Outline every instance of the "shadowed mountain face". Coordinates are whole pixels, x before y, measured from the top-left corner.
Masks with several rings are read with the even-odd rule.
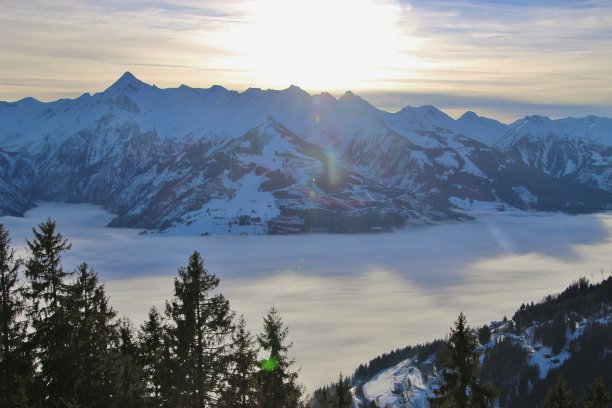
[[[350,91],[338,99],[328,94],[310,95],[294,86],[281,91],[252,89],[239,93],[217,86],[207,89],[180,88],[162,89],[143,83],[128,72],[104,92],[45,104],[29,98],[13,103],[0,102],[0,214],[21,214],[37,200],[99,203],[117,215],[110,225],[166,230],[174,229],[200,233],[282,233],[316,231],[347,232],[381,230],[415,221],[422,222],[468,218],[463,211],[484,201],[502,207],[588,213],[612,207],[612,119],[594,117],[556,120],[533,116],[508,125],[468,112],[456,121],[432,106],[405,109],[393,114],[378,110]]]

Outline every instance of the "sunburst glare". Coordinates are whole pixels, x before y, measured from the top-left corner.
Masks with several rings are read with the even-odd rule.
[[[368,88],[368,84],[391,78],[394,67],[410,67],[410,58],[405,52],[408,48],[416,46],[408,37],[402,35],[399,22],[403,9],[394,1],[354,0],[292,0],[262,0],[250,2],[244,5],[247,15],[245,23],[235,24],[220,34],[219,42],[233,52],[225,63],[239,71],[247,68],[257,84],[276,88],[296,84],[308,90],[352,89]]]

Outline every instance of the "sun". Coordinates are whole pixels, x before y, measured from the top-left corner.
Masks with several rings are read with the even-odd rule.
[[[284,87],[294,84],[311,91],[358,89],[368,89],[373,82],[379,83],[392,77],[394,70],[407,65],[406,48],[409,44],[400,27],[402,8],[394,1],[356,0],[257,0],[242,4],[243,19],[222,33],[218,41],[230,53],[224,62],[246,82],[276,88]]]

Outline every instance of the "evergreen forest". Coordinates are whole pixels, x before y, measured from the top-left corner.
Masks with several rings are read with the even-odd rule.
[[[198,407],[266,407],[273,408],[303,406],[303,388],[298,382],[298,374],[289,355],[288,331],[278,310],[273,306],[263,318],[262,332],[255,335],[247,331],[245,319],[232,311],[229,301],[217,291],[219,279],[205,268],[204,261],[198,252],[193,253],[185,266],[179,268],[174,283],[174,297],[166,301],[164,310],[150,309],[146,320],[136,327],[128,318],[117,316],[94,269],[84,262],[73,271],[64,270],[61,257],[72,248],[70,242],[57,231],[55,222],[50,219],[33,229],[33,237],[27,241],[25,259],[19,259],[11,247],[8,231],[0,224],[0,408],[35,407]]]

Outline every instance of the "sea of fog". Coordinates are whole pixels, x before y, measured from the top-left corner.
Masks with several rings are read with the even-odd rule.
[[[301,369],[301,380],[310,391],[336,379],[339,372],[350,375],[357,365],[392,349],[443,337],[461,310],[465,312],[471,325],[478,326],[511,314],[521,303],[540,300],[546,294],[558,292],[582,275],[596,282],[612,273],[612,213],[574,216],[544,213],[478,213],[477,221],[409,228],[390,233],[350,235],[242,236],[173,236],[162,234],[140,234],[140,230],[105,228],[112,215],[97,206],[50,203],[39,203],[25,218],[1,217],[0,221],[11,233],[12,245],[22,253],[26,238],[31,238],[31,228],[51,217],[57,221],[57,228],[74,246],[64,259],[65,268],[70,269],[85,261],[97,270],[119,315],[127,315],[138,327],[144,320],[148,309],[154,305],[163,308],[164,301],[172,296],[173,281],[178,267],[185,264],[193,250],[201,251],[207,268],[221,279],[220,291],[226,295],[237,313],[244,314],[252,331],[260,332],[262,318],[271,305],[276,305],[290,329],[290,340],[295,343],[291,351]]]

